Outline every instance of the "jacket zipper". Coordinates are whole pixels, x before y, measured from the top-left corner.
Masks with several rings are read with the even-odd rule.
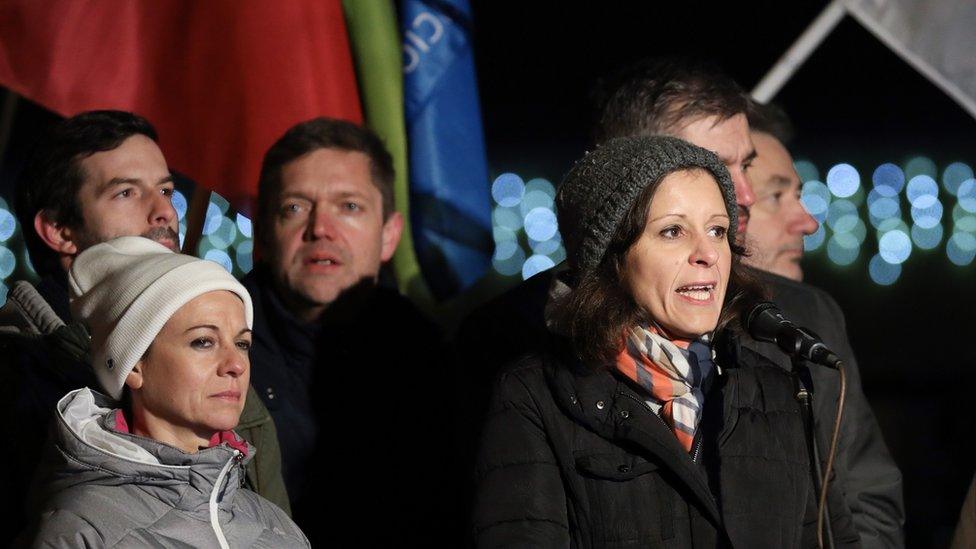
[[[622,395],[637,402],[650,412],[652,416],[656,417],[670,431],[672,430],[663,419],[656,413],[651,408],[646,402],[626,393],[619,393]],[[693,462],[697,464],[697,460],[699,456],[702,443],[701,437],[696,437],[698,438],[693,455],[692,456]]]

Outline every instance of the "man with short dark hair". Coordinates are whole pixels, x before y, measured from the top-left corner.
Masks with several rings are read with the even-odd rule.
[[[729,169],[734,183],[739,211],[739,234],[745,236],[750,210],[756,199],[746,174],[755,155],[747,118],[750,100],[735,82],[710,64],[680,59],[657,59],[639,63],[604,81],[597,94],[599,112],[594,133],[597,144],[616,137],[663,134],[679,137],[715,152]],[[840,355],[847,367],[848,389],[834,479],[842,486],[863,544],[870,547],[898,547],[904,545],[902,529],[904,518],[900,471],[891,459],[872,412],[861,389],[859,371],[847,338],[843,314],[835,301],[823,291],[769,273],[755,272],[789,319],[820,334],[827,345]],[[548,336],[546,308],[551,296],[569,291],[572,284],[558,268],[536,276],[472,314],[460,328],[457,339],[458,347],[486,349],[476,364],[468,364],[470,401],[468,413],[476,419],[483,411],[489,381],[502,365],[537,347]],[[815,407],[814,416],[823,437],[833,423],[839,390],[836,372],[812,365],[811,370]],[[745,344],[778,363],[782,368],[791,369],[790,360],[775,346],[746,339]]]
[[[179,251],[178,216],[172,204],[173,177],[157,144],[157,132],[146,119],[124,111],[90,111],[58,123],[34,151],[18,181],[16,209],[34,266],[41,278],[36,287],[25,281],[15,282],[0,313],[0,384],[6,393],[0,397],[6,416],[2,453],[16,465],[4,468],[5,492],[15,502],[4,515],[9,524],[0,535],[15,535],[23,526],[27,487],[45,446],[46,432],[58,400],[72,389],[98,386],[88,360],[89,336],[84,326],[71,320],[66,271],[80,252],[96,244],[120,236],[144,236]],[[249,464],[248,479],[253,489],[288,511],[288,502],[281,479],[276,436],[270,415],[251,390],[238,431],[262,452]]]
[[[803,256],[803,236],[815,233],[819,224],[806,210],[801,201],[801,181],[794,167],[793,159],[785,145],[791,137],[791,126],[785,112],[773,105],[754,105],[749,117],[752,140],[757,152],[757,157],[753,163],[749,178],[756,196],[752,210],[746,244],[750,254],[744,261],[755,268],[797,281],[803,281],[803,272],[800,262]]]
[[[358,536],[360,544],[439,546],[453,528],[444,506],[449,502],[447,422],[452,418],[446,405],[446,375],[438,331],[411,303],[394,290],[377,284],[382,266],[394,255],[404,221],[393,205],[393,162],[375,133],[352,123],[319,117],[290,128],[266,153],[260,174],[255,232],[261,260],[243,282],[255,299],[252,381],[276,421],[282,452],[284,473],[296,521],[314,545],[326,543],[339,525],[368,516],[379,516],[383,526]],[[321,506],[325,499],[336,502],[325,521]]]
[[[173,179],[157,143],[158,137],[154,128],[143,117],[120,111],[92,111],[77,115],[58,124],[34,152],[21,177],[17,189],[16,210],[35,269],[43,276],[53,276],[68,268],[74,256],[91,245],[124,235],[144,235],[178,252],[178,217],[172,205]]]

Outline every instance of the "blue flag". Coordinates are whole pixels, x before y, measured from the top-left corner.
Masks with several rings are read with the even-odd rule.
[[[401,24],[404,59],[404,98],[409,153],[410,207],[416,251],[426,281],[437,299],[449,298],[471,285],[483,276],[490,260],[492,242],[490,192],[471,41],[471,13],[467,0],[404,0],[401,4]]]

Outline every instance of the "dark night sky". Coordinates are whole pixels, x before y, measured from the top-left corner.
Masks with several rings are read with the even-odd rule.
[[[474,2],[476,54],[489,159],[493,174],[508,170],[557,180],[586,147],[591,111],[588,93],[596,78],[644,56],[675,54],[701,56],[717,62],[748,90],[752,88],[825,6],[823,2],[517,2],[486,0]],[[976,265],[962,268],[949,264],[941,247],[931,252],[914,251],[895,286],[877,287],[867,277],[866,260],[874,252],[862,250],[861,259],[845,269],[830,264],[822,252],[806,260],[807,280],[830,291],[845,310],[852,342],[859,357],[865,388],[893,453],[905,475],[909,546],[944,546],[957,518],[962,496],[974,469],[972,427],[976,414],[960,404],[968,401],[976,353],[968,344],[976,298],[972,283]],[[838,161],[852,162],[863,171],[886,161],[901,163],[910,155],[924,153],[941,167],[959,159],[972,165],[976,120],[852,18],[847,16],[774,99],[792,116],[798,135],[791,147],[798,158],[812,159],[822,170]],[[864,248],[876,245],[870,236]]]

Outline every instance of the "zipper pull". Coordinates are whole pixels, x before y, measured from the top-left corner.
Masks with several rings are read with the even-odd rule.
[[[236,463],[236,465],[240,468],[239,483],[239,488],[244,487],[246,480],[246,469],[243,464],[243,460],[244,456],[243,453],[236,449],[235,448],[233,459]]]

